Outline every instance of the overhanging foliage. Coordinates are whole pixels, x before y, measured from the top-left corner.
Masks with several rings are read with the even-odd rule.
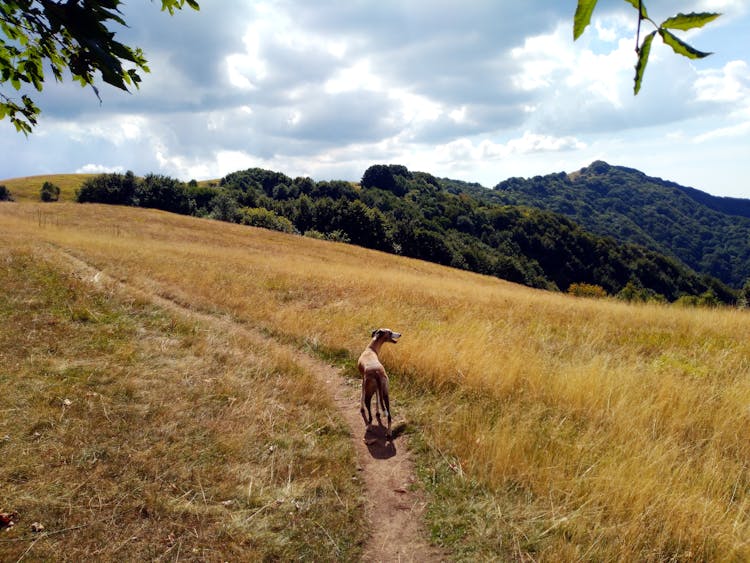
[[[123,44],[116,39],[115,26],[127,26],[119,9],[122,2],[118,0],[73,0],[69,1],[37,0],[1,0],[0,8],[0,119],[8,118],[18,131],[27,134],[31,132],[41,111],[32,98],[24,93],[18,98],[4,90],[9,86],[18,93],[25,84],[41,92],[46,79],[45,64],[56,81],[62,81],[69,72],[73,80],[84,86],[91,86],[98,98],[97,75],[106,83],[122,90],[139,87],[142,72],[150,72],[142,49]],[[161,0],[162,10],[172,14],[186,4],[197,11],[200,5],[194,0]]]

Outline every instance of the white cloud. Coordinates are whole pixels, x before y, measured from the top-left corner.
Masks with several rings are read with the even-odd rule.
[[[108,166],[106,165],[89,163],[75,170],[75,173],[86,174],[118,173],[123,173],[124,171],[123,166]]]
[[[636,26],[632,14],[628,14],[621,12],[615,12],[603,18],[595,18],[593,25],[598,39],[603,42],[608,43],[613,43],[617,42],[625,35],[630,35],[634,33]]]
[[[701,12],[704,11],[721,13],[723,18],[730,17],[738,17],[747,13],[748,9],[748,4],[747,0],[700,0],[698,3],[695,11]]]
[[[693,141],[696,143],[704,143],[708,141],[714,141],[718,139],[747,136],[750,132],[750,120],[733,125],[718,128],[696,136]]]
[[[99,139],[115,146],[121,146],[140,141],[151,134],[151,123],[149,119],[143,116],[131,115],[109,115],[102,119],[89,119],[92,115],[88,114],[86,119],[72,122],[58,122],[54,127],[58,135],[62,134],[78,141]]]
[[[515,86],[522,91],[554,91],[557,95],[566,90],[565,102],[570,104],[568,111],[581,107],[582,96],[586,96],[588,104],[598,101],[604,101],[616,108],[623,107],[623,99],[629,92],[629,83],[632,79],[633,57],[632,41],[618,36],[614,30],[622,29],[619,15],[607,20],[615,23],[607,29],[606,36],[607,47],[599,54],[592,49],[591,42],[583,41],[575,44],[571,41],[569,24],[561,24],[551,33],[528,37],[522,46],[513,49],[510,54],[519,64],[520,71],[511,78]],[[601,30],[606,29],[600,19],[596,22]]]
[[[370,61],[366,59],[361,59],[346,67],[340,69],[329,79],[325,82],[323,87],[326,92],[334,94],[344,92],[349,92],[359,90],[380,91],[384,91],[383,80],[373,72]]]
[[[559,137],[533,133],[526,131],[521,137],[515,138],[503,143],[498,143],[485,139],[476,142],[466,138],[458,139],[436,148],[435,152],[437,160],[443,163],[468,162],[485,162],[491,160],[500,160],[522,155],[526,155],[534,153],[580,150],[586,147],[585,143],[571,136]]]
[[[750,100],[750,68],[747,62],[740,60],[735,60],[728,63],[721,69],[710,69],[699,71],[694,86],[696,93],[696,99],[700,101],[721,102],[741,102]]]
[[[739,138],[746,137],[750,132],[750,67],[746,61],[731,61],[721,68],[699,71],[694,86],[696,100],[715,106],[724,108],[723,115],[714,121],[714,127],[695,136],[693,140],[696,144],[720,139]]]

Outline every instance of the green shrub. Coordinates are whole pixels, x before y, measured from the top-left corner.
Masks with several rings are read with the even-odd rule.
[[[117,205],[137,205],[135,198],[138,181],[133,172],[128,171],[125,175],[114,173],[101,174],[87,180],[83,183],[76,193],[76,201],[83,203],[103,203]]]
[[[327,240],[327,238],[325,234],[319,231],[312,229],[311,229],[304,232],[304,236],[306,237],[315,239],[320,240]]]
[[[352,241],[351,240],[347,233],[338,229],[326,234],[326,239],[332,241],[336,242],[349,243]]]
[[[698,305],[708,307],[718,307],[721,303],[717,295],[713,289],[711,287],[707,290],[698,297]]]
[[[681,295],[674,303],[675,305],[683,307],[694,307],[698,306],[699,297],[692,295]]]
[[[294,227],[290,220],[284,217],[279,216],[273,211],[263,208],[254,208],[246,207],[239,210],[240,223],[242,224],[274,230],[289,233],[294,233]]]
[[[737,303],[738,307],[744,309],[750,307],[750,279],[748,279],[740,290],[738,295],[738,299]]]
[[[56,185],[48,181],[45,181],[42,186],[40,190],[40,197],[41,201],[46,202],[53,202],[59,200],[60,192],[60,188]]]
[[[13,199],[10,192],[6,186],[4,185],[0,185],[0,201],[13,201]]]
[[[311,229],[304,232],[304,237],[314,238],[314,239],[331,241],[335,242],[350,243],[351,241],[348,235],[344,231],[340,230],[335,230],[331,232],[327,233],[323,233],[313,229]]]
[[[664,303],[668,300],[662,295],[649,288],[645,288],[641,285],[630,280],[616,296],[618,299],[630,302],[653,302]]]
[[[239,222],[240,218],[240,212],[236,200],[229,194],[225,192],[221,192],[214,196],[209,203],[210,211],[208,215],[210,218],[222,221],[231,222]]]

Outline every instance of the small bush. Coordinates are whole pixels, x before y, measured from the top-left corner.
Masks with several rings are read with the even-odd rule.
[[[600,298],[607,297],[607,293],[605,289],[598,285],[583,283],[573,283],[568,287],[567,293],[574,296],[579,297]]]
[[[742,309],[750,308],[750,279],[745,282],[744,286],[740,290],[738,295],[737,306]]]
[[[675,305],[686,307],[718,307],[722,304],[713,289],[709,289],[699,296],[691,295],[682,295],[675,301]]]
[[[208,204],[210,209],[208,216],[213,219],[229,222],[240,222],[240,212],[236,201],[232,196],[225,192],[222,192],[212,198]]]
[[[682,307],[694,307],[698,306],[699,297],[692,295],[682,295],[673,303],[676,305]]]
[[[348,243],[352,242],[347,233],[339,229],[338,229],[326,234],[326,240],[337,242]]]
[[[346,243],[350,243],[352,241],[347,234],[343,231],[338,229],[333,231],[329,233],[323,233],[313,229],[311,229],[304,232],[304,236],[306,237],[323,240]]]
[[[240,210],[240,223],[247,225],[258,227],[289,233],[294,233],[294,226],[287,218],[279,216],[273,211],[263,208],[251,208],[247,207]]]
[[[0,201],[13,201],[13,199],[10,192],[6,186],[4,185],[0,185]]]
[[[649,288],[645,288],[638,283],[634,283],[631,279],[625,286],[616,296],[620,300],[631,302],[652,302],[663,303],[667,302],[666,298],[662,295]]]
[[[56,185],[48,181],[45,181],[42,186],[40,190],[40,197],[41,201],[46,202],[54,202],[59,200],[60,192],[60,188]]]
[[[320,240],[327,240],[326,235],[323,233],[319,231],[312,229],[311,229],[304,232],[304,236],[306,237],[315,239]]]
[[[707,290],[698,297],[698,305],[706,307],[717,307],[721,305],[721,302],[716,293],[712,288],[710,288]]]

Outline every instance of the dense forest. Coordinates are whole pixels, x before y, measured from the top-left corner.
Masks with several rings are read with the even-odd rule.
[[[359,185],[343,181],[315,181],[305,177],[291,178],[281,173],[257,168],[231,173],[213,185],[185,184],[173,178],[152,174],[140,179],[132,174],[103,174],[86,181],[77,193],[77,201],[142,206],[345,242],[490,275],[538,288],[567,291],[572,287],[599,286],[611,295],[619,294],[630,299],[665,299],[671,301],[690,296],[708,303],[733,302],[736,294],[717,279],[697,274],[677,261],[639,245],[618,243],[614,238],[593,235],[563,215],[530,207],[497,204],[444,186],[434,175],[411,171],[400,165],[374,165],[366,170]]]
[[[612,237],[621,242],[639,244],[676,259],[698,272],[715,277],[738,289],[750,276],[750,200],[717,197],[667,181],[647,176],[639,171],[598,161],[573,174],[560,173],[524,179],[512,178],[499,183],[491,190],[447,180],[446,187],[460,193],[468,193],[489,205],[525,205],[563,214],[593,233]]]

